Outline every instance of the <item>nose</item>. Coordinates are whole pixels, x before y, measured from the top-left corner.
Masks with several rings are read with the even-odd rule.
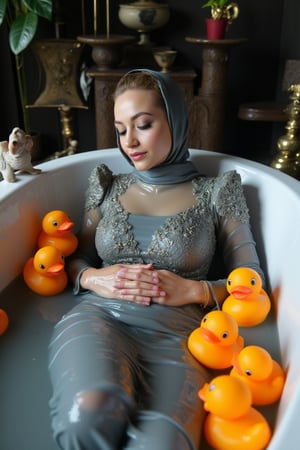
[[[128,130],[126,136],[126,138],[125,143],[127,148],[129,148],[136,147],[138,144],[138,140],[133,130]]]

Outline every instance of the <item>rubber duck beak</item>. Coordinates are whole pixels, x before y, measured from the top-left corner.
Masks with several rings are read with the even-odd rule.
[[[60,263],[56,263],[58,264],[54,264],[47,270],[47,274],[55,276],[61,274],[61,273],[64,269],[64,264]]]
[[[61,233],[65,233],[70,231],[74,226],[74,222],[68,221],[63,222],[58,228],[58,231]]]
[[[206,400],[206,396],[209,385],[208,383],[205,383],[202,387],[198,392],[198,396],[201,400],[205,402]]]
[[[210,330],[204,327],[200,327],[200,330],[199,330],[205,340],[211,343],[212,343],[216,344],[221,342],[221,340]]]
[[[231,290],[231,294],[236,298],[239,299],[243,299],[247,297],[247,296],[252,294],[253,291],[249,288],[245,286],[236,286]]]
[[[234,353],[232,360],[232,365],[236,371],[239,375],[244,375],[244,374],[239,363],[238,358],[239,353]]]

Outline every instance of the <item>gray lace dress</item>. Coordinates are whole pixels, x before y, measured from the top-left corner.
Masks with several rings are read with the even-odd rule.
[[[78,262],[78,275],[74,293],[80,293],[78,304],[56,325],[50,346],[49,368],[53,387],[53,395],[50,403],[54,436],[61,449],[119,449],[174,450],[199,449],[204,408],[196,393],[211,375],[190,355],[186,344],[188,335],[199,323],[205,312],[200,305],[189,305],[181,307],[169,307],[153,304],[148,307],[125,301],[101,298],[90,292],[80,292],[78,279],[82,270],[91,264],[86,259]],[[192,180],[195,205],[173,216],[140,216],[129,213],[120,205],[119,198],[136,180],[132,174],[113,175],[106,166],[100,166],[92,172],[86,203],[86,209],[101,208],[101,218],[96,231],[95,244],[99,258],[99,267],[119,263],[152,263],[156,269],[167,269],[189,279],[200,280],[207,278],[218,246],[220,242],[227,273],[237,266],[249,266],[261,272],[249,223],[249,217],[239,175],[233,170],[216,178],[198,177]],[[111,406],[118,399],[122,406],[115,414],[116,409],[107,405],[86,414],[81,411],[75,400],[78,393],[95,390],[107,393]],[[224,295],[224,279],[210,281],[220,301]]]

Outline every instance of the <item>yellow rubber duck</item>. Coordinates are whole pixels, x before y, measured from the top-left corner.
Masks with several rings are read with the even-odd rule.
[[[42,221],[42,230],[38,238],[38,246],[39,248],[50,245],[54,246],[60,250],[65,257],[69,256],[77,249],[78,243],[78,239],[72,232],[74,224],[69,217],[64,211],[60,210],[54,210],[47,213],[44,217]]]
[[[45,246],[38,250],[33,257],[30,258],[26,263],[23,270],[23,278],[28,287],[34,292],[46,296],[56,295],[61,292],[66,288],[68,280],[67,275],[64,269],[65,266],[63,254],[55,247],[51,246]]]
[[[189,335],[187,344],[190,352],[197,360],[209,368],[220,369],[231,367],[234,354],[239,352],[244,347],[244,339],[238,334],[239,332],[238,326],[235,319],[229,314],[223,311],[218,310],[210,312],[204,316],[200,324],[200,327],[197,328]]]
[[[228,276],[226,285],[229,295],[225,300],[222,307],[222,310],[232,315],[236,320],[239,326],[244,327],[249,327],[257,325],[263,322],[266,318],[270,310],[271,306],[270,298],[266,292],[262,287],[262,281],[260,275],[255,270],[244,267],[233,270]]]
[[[200,399],[204,401],[204,408],[208,413],[205,419],[204,426],[204,431],[206,439],[210,446],[217,450],[261,450],[265,449],[269,442],[271,437],[271,430],[267,421],[261,413],[251,406],[252,396],[249,388],[242,380],[228,375],[221,375],[212,379],[210,383],[205,383],[198,393]]]
[[[252,393],[252,403],[255,405],[264,405],[276,402],[281,396],[285,381],[285,375],[280,365],[275,361],[272,358],[268,351],[259,346],[250,345],[243,348],[233,361],[233,367],[230,374],[244,381],[248,386]]]

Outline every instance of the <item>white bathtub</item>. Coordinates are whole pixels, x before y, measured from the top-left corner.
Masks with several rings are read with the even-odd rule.
[[[82,153],[41,164],[42,175],[19,175],[16,183],[0,182],[0,306],[9,313],[10,325],[6,333],[0,337],[0,447],[4,450],[52,450],[56,448],[51,437],[47,403],[50,392],[47,370],[47,346],[53,323],[77,301],[70,296],[60,295],[54,298],[40,297],[28,291],[20,275],[25,262],[34,252],[41,221],[44,214],[52,209],[64,209],[75,222],[78,228],[88,175],[93,167],[102,162],[108,164],[114,172],[129,171],[130,167],[116,149]],[[279,358],[287,374],[285,388],[278,408],[269,412],[274,430],[268,450],[298,449],[300,434],[299,425],[300,405],[300,304],[298,291],[300,248],[300,183],[291,177],[260,164],[227,155],[192,149],[191,156],[203,174],[213,175],[235,168],[241,175],[252,217],[252,225],[263,267],[266,273],[273,298],[273,313],[264,324],[249,330],[244,330],[247,342],[260,344],[270,351],[274,358]]]

